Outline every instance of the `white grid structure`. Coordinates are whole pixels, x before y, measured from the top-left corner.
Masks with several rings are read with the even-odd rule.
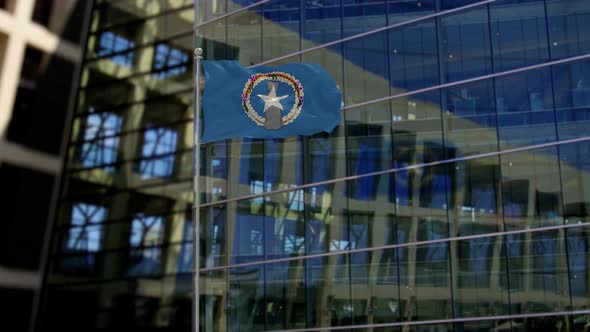
[[[42,65],[47,66],[54,57],[72,64],[76,72],[80,66],[83,54],[83,48],[74,42],[64,39],[60,35],[66,28],[67,23],[77,5],[82,4],[88,13],[92,2],[80,0],[59,0],[55,1],[33,0],[0,0],[0,166],[4,164],[49,175],[56,179],[52,190],[53,194],[62,169],[64,149],[58,154],[43,152],[8,139],[7,134],[11,119],[16,111],[17,92],[21,83],[26,51],[28,47],[43,53]],[[36,293],[40,288],[43,265],[42,260],[37,270],[27,270],[4,266],[0,263],[0,288],[26,290]],[[71,88],[58,97],[67,100],[68,108],[72,109],[76,82],[71,82]],[[46,231],[53,214],[53,201],[48,210],[41,213],[46,216],[45,220],[34,220],[35,223],[44,223],[39,227]],[[46,25],[34,21],[35,8],[41,4],[47,19]],[[54,134],[63,142],[64,132]],[[52,112],[49,108],[42,111]],[[16,191],[22,188],[11,188]],[[23,234],[16,234],[18,238]],[[69,109],[65,114],[70,114]]]

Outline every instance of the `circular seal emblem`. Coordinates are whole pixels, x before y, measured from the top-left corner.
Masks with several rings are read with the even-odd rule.
[[[244,87],[241,97],[242,106],[247,116],[257,125],[270,130],[276,130],[291,123],[300,115],[304,101],[304,92],[303,85],[292,75],[282,72],[275,71],[267,73],[258,73],[250,76]],[[251,98],[254,90],[259,84],[266,81],[268,93],[255,95],[265,104],[262,116],[252,105]],[[293,104],[287,114],[283,115],[284,107],[280,101],[292,96],[293,95]],[[279,95],[279,87],[284,85],[289,87],[293,94]]]

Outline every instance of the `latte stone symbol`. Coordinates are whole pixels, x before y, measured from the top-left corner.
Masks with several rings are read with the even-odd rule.
[[[293,76],[284,72],[274,71],[266,73],[256,73],[250,76],[245,85],[241,97],[241,104],[248,118],[257,125],[262,127],[266,130],[278,130],[294,122],[301,114],[304,102],[304,93],[303,86],[299,80]],[[257,85],[266,81],[268,94],[260,94],[256,95],[264,102],[264,106],[260,113],[254,109],[250,101],[253,92]],[[293,102],[288,111],[284,109],[284,105],[280,102],[289,96],[293,96]],[[283,87],[291,92],[284,95],[279,95],[279,88],[283,89]]]
[[[280,129],[282,126],[282,112],[284,109],[280,101],[289,95],[277,96],[278,86],[279,88],[279,82],[267,81],[268,91],[268,95],[264,95],[258,94],[258,97],[264,101],[264,109],[265,121],[264,125],[265,129],[272,130]]]

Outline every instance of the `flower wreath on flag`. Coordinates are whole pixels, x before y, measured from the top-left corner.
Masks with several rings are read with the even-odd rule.
[[[301,112],[304,100],[304,93],[302,84],[292,75],[282,72],[270,72],[268,73],[259,73],[251,76],[246,83],[241,96],[242,105],[248,117],[260,126],[264,126],[265,122],[265,118],[259,115],[252,106],[250,101],[250,97],[253,90],[259,83],[265,80],[269,80],[281,82],[288,84],[293,90],[295,94],[295,102],[289,113],[282,117],[283,126],[289,124],[297,118]]]

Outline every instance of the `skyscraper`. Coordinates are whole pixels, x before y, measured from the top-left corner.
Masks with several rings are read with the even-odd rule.
[[[39,315],[38,330],[189,331],[191,327],[193,83],[192,53],[195,45],[203,48],[206,60],[235,59],[247,67],[305,61],[321,64],[335,79],[344,95],[343,121],[332,133],[272,140],[238,139],[205,144],[201,148],[200,331],[584,331],[590,323],[588,257],[590,137],[588,127],[590,104],[590,2],[579,0],[329,0],[197,1],[195,12],[192,2],[179,0],[117,1],[95,1],[71,136]]]

